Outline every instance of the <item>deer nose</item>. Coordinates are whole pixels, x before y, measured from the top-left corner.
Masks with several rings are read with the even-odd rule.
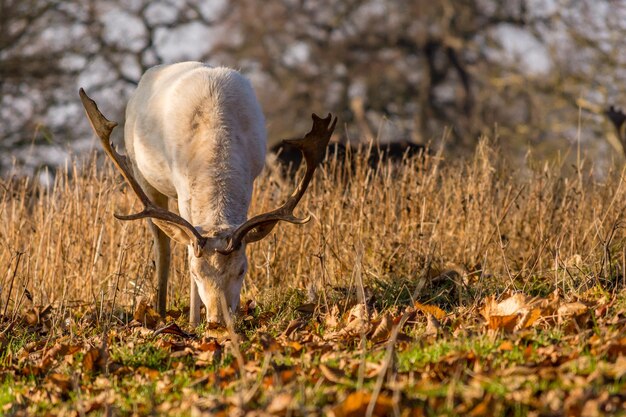
[[[212,309],[208,308],[206,314],[206,321],[209,328],[212,328],[225,325],[225,322],[223,314],[217,309]]]
[[[209,327],[214,326],[224,326],[228,323],[226,322],[227,318],[234,319],[234,315],[237,309],[236,304],[234,309],[232,305],[228,308],[229,312],[224,312],[220,310],[215,311],[207,311],[206,320]]]
[[[209,329],[213,329],[220,328],[226,325],[225,324],[225,323],[217,318],[209,318],[207,321],[206,328]]]

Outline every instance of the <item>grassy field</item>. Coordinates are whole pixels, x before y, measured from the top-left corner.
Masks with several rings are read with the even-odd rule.
[[[305,226],[279,224],[271,237],[249,247],[250,268],[242,294],[242,310],[228,329],[188,328],[188,279],[184,247],[175,247],[168,299],[171,309],[166,320],[160,320],[148,305],[154,295],[152,244],[145,222],[117,222],[112,214],[136,211],[138,203],[108,163],[71,167],[57,174],[54,186],[46,191],[24,180],[3,179],[0,188],[0,414],[10,416],[51,415],[294,416],[304,415],[365,416],[424,416],[455,415],[488,416],[595,416],[624,414],[626,403],[626,232],[623,226],[626,199],[622,172],[610,172],[600,181],[587,162],[576,166],[528,160],[523,170],[515,170],[495,148],[484,141],[469,160],[450,160],[443,153],[371,171],[355,157],[354,171],[333,162],[319,170],[298,210],[311,213],[313,220]],[[250,215],[276,207],[291,191],[293,183],[266,172],[257,181]]]

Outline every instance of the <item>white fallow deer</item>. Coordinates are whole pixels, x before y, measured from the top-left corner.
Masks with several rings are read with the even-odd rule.
[[[207,323],[224,324],[228,309],[235,313],[238,307],[242,282],[247,269],[246,244],[260,240],[269,234],[278,221],[302,224],[310,220],[295,217],[292,212],[304,194],[316,168],[324,157],[326,148],[336,123],[330,114],[324,120],[313,114],[313,128],[301,139],[287,141],[300,149],[306,161],[306,172],[293,193],[278,209],[247,219],[254,181],[265,165],[266,135],[264,117],[250,82],[236,71],[228,68],[207,66],[196,61],[154,67],[144,74],[126,109],[125,140],[127,156],[118,154],[110,142],[110,134],[117,123],[108,120],[100,113],[95,102],[81,89],[80,96],[90,122],[105,151],[145,207],[137,214],[114,216],[122,220],[149,219],[155,242],[157,288],[157,311],[165,315],[167,285],[170,261],[170,238],[187,245],[191,280],[190,323],[197,326],[200,321],[201,300],[205,306]],[[169,210],[169,199],[177,200],[179,215]]]

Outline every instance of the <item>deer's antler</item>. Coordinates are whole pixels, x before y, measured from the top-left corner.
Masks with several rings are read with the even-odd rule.
[[[248,220],[236,229],[232,234],[225,249],[217,249],[221,254],[229,254],[238,248],[244,240],[248,242],[257,241],[268,235],[279,220],[302,225],[310,220],[310,216],[303,218],[298,218],[293,215],[293,211],[306,191],[317,167],[324,159],[328,144],[336,124],[337,119],[330,114],[324,119],[312,114],[313,124],[311,131],[303,138],[284,141],[298,148],[302,153],[306,162],[306,171],[304,176],[293,193],[282,206],[272,211],[258,215]]]
[[[113,129],[117,126],[116,122],[110,121],[100,112],[95,101],[90,98],[81,87],[79,94],[92,128],[100,140],[106,154],[108,155],[144,206],[144,208],[141,212],[129,215],[123,215],[113,214],[117,219],[124,220],[134,220],[144,218],[153,218],[176,224],[189,235],[190,238],[196,240],[199,247],[203,247],[206,242],[207,238],[203,237],[189,222],[180,216],[174,213],[155,205],[148,197],[137,181],[133,174],[127,158],[116,151],[110,141],[110,136]]]

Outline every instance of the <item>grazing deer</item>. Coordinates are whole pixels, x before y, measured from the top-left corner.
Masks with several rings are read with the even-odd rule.
[[[427,152],[425,146],[407,141],[402,141],[383,144],[377,144],[368,149],[365,144],[355,145],[348,144],[347,146],[341,143],[330,143],[327,148],[327,158],[333,159],[335,156],[341,165],[347,162],[347,155],[359,155],[367,157],[367,164],[369,168],[375,169],[388,163],[396,164],[400,163],[406,158],[412,158],[416,156],[423,155]],[[282,142],[272,146],[269,150],[274,156],[273,160],[284,168],[284,173],[290,177],[294,176],[302,162],[302,156],[298,149],[287,142]]]
[[[169,238],[187,245],[191,280],[190,322],[196,326],[200,321],[201,300],[205,305],[207,322],[224,324],[226,315],[223,306],[235,312],[238,306],[242,282],[247,269],[246,244],[260,240],[269,234],[279,220],[302,225],[309,220],[295,217],[292,212],[304,194],[316,168],[322,160],[336,122],[330,114],[324,120],[314,114],[312,130],[302,138],[287,141],[300,149],[306,161],[306,172],[296,189],[283,205],[272,211],[247,219],[254,179],[260,174],[265,161],[266,135],[262,111],[249,81],[233,69],[211,67],[194,62],[153,67],[144,74],[126,109],[125,140],[127,156],[118,154],[110,142],[110,134],[117,123],[108,120],[100,113],[95,102],[81,89],[80,96],[89,120],[105,151],[145,207],[140,213],[114,216],[121,220],[149,219],[155,242],[157,288],[157,310],[163,317],[166,309],[166,293],[170,260]],[[168,210],[169,198],[178,202],[179,215]]]
[[[626,157],[626,116],[623,111],[611,105],[609,108],[604,111],[604,113],[614,125],[616,129],[619,140],[625,157]]]

